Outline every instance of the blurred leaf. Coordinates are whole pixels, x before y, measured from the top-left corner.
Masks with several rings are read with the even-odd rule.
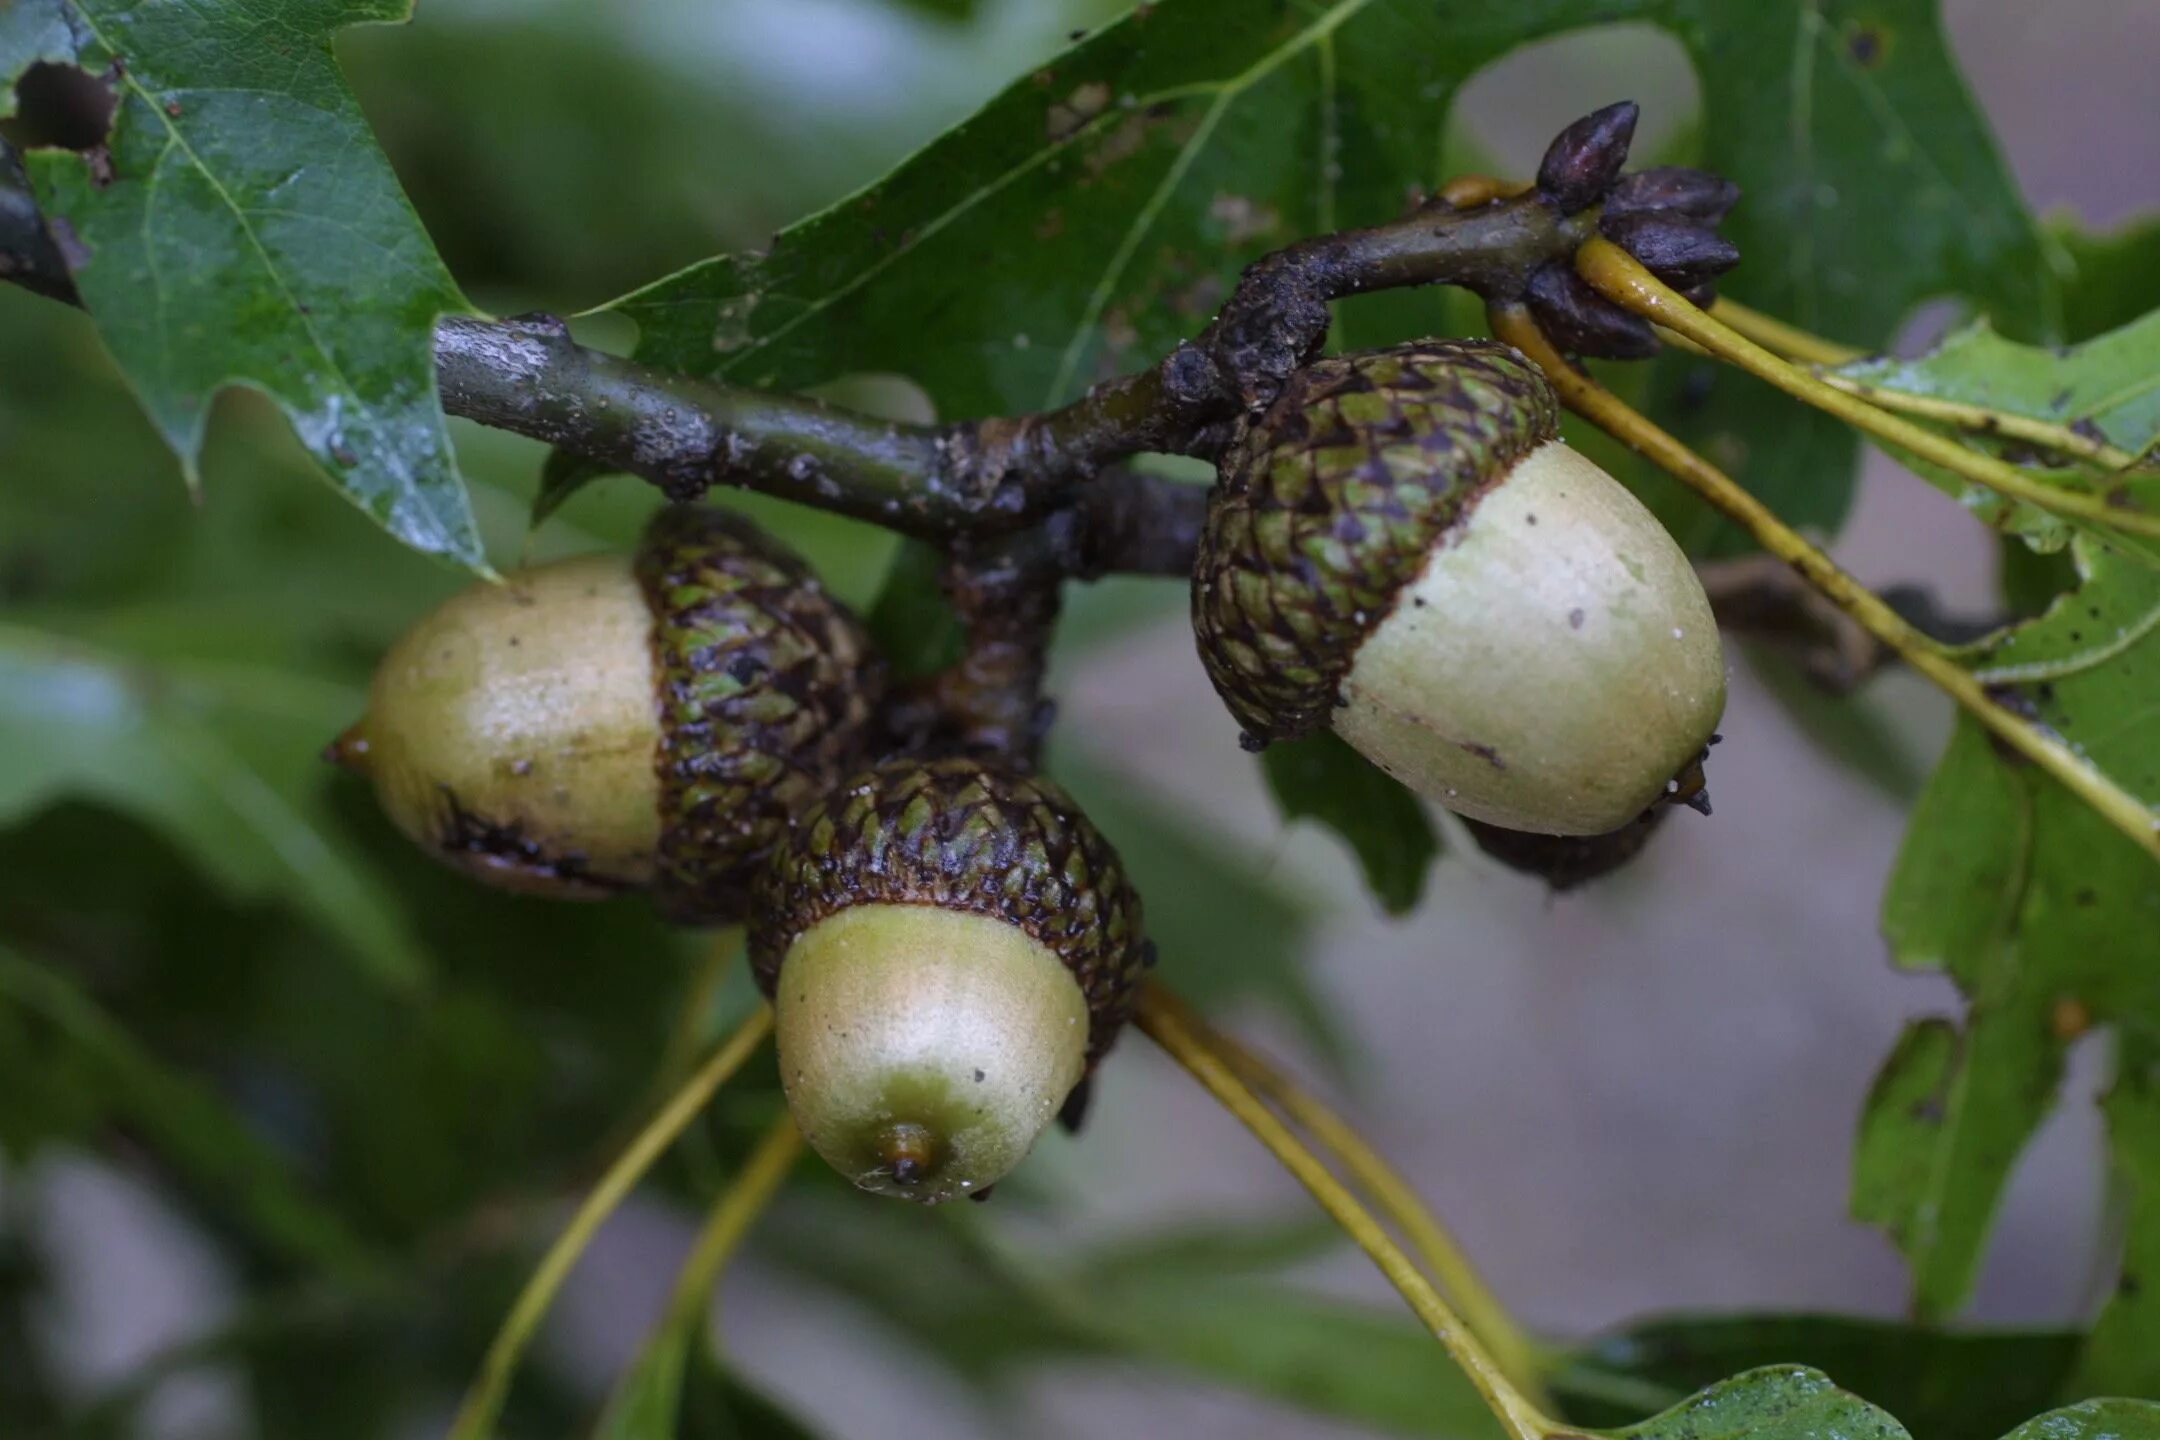
[[[2160,215],[2150,215],[2105,235],[2095,235],[2064,219],[2049,224],[2050,245],[2064,258],[2066,273],[2062,285],[2065,316],[2065,338],[2076,342],[2124,326],[2160,306]]]
[[[92,795],[146,818],[193,852],[210,874],[238,895],[276,894],[317,918],[380,983],[407,990],[421,980],[426,964],[391,894],[371,867],[327,827],[320,801],[320,745],[361,709],[358,694],[276,666],[220,656],[221,643],[236,638],[174,613],[169,620],[144,615],[132,649],[112,648],[11,623],[0,623],[0,822],[20,818],[64,795]]]
[[[218,1205],[259,1232],[266,1244],[355,1285],[366,1284],[375,1272],[375,1260],[331,1208],[307,1193],[282,1156],[245,1128],[218,1096],[154,1058],[56,969],[33,963],[0,946],[0,1003],[53,1028],[66,1072],[76,1084],[90,1088],[90,1096],[78,1096],[141,1131],[176,1165],[188,1183],[216,1196]]]
[[[1882,390],[1976,405],[2097,435],[2135,455],[2160,434],[2160,309],[2068,350],[2021,345],[2005,339],[1982,319],[1955,332],[1917,359],[1875,358],[1842,366],[1839,373]],[[2058,549],[2074,530],[2090,529],[2021,501],[2013,501],[1894,450],[1900,457],[1986,522],[2022,536],[2041,550]],[[2082,493],[2103,495],[2114,508],[2160,516],[2160,469],[2127,475],[2029,467],[2032,477]],[[2128,548],[2160,565],[2160,544],[2140,539]]]
[[[1214,1014],[1239,1001],[1258,1001],[1295,1024],[1318,1054],[1339,1067],[1350,1059],[1345,1040],[1306,980],[1302,965],[1311,923],[1309,903],[1291,887],[1264,874],[1209,835],[1138,794],[1134,786],[1075,745],[1054,738],[1050,768],[1112,842],[1141,887],[1148,933],[1159,949],[1162,975],[1196,1004]]]
[[[799,1205],[784,1232],[790,1262],[872,1305],[904,1337],[932,1352],[980,1386],[995,1389],[1038,1363],[1091,1356],[1158,1366],[1312,1413],[1394,1434],[1484,1440],[1502,1433],[1470,1385],[1423,1329],[1399,1313],[1321,1298],[1261,1275],[1311,1253],[1317,1238],[1307,1224],[1224,1227],[1110,1244],[1046,1267],[1002,1245],[989,1222],[977,1216],[867,1215],[855,1226],[830,1211],[807,1218]]]
[[[914,377],[950,417],[1029,409],[1067,399],[1101,375],[1148,362],[1209,317],[1243,263],[1307,233],[1393,217],[1411,187],[1435,184],[1436,137],[1456,87],[1486,63],[1532,39],[1609,19],[1667,24],[1695,59],[1705,94],[1704,162],[1735,177],[1750,195],[1730,227],[1748,261],[1733,286],[1749,302],[1863,344],[1885,339],[1908,308],[1948,290],[1977,297],[2020,330],[2046,327],[2051,295],[2037,240],[1948,56],[1931,0],[1896,0],[1835,20],[1811,3],[1705,7],[1688,0],[1600,0],[1532,5],[1486,0],[1437,8],[1404,0],[1338,0],[1325,4],[1192,0],[1138,9],[1020,81],[875,186],[783,232],[770,250],[709,260],[614,303],[641,326],[640,358],[664,366],[790,390],[865,368]],[[1833,529],[1850,496],[1851,436],[1741,378],[1715,383],[1683,425],[1793,522]],[[1873,237],[1881,214],[1896,213],[1901,243],[1886,251]],[[1762,103],[1800,86],[1792,106]]]
[[[1689,1316],[1651,1321],[1597,1341],[1565,1359],[1551,1381],[1575,1422],[1612,1426],[1670,1406],[1723,1377],[1763,1365],[1803,1365],[1835,1375],[1842,1386],[1869,1397],[1926,1440],[1992,1440],[2055,1400],[2076,1358],[2080,1338],[2072,1332],[1984,1332],[1964,1334],[1887,1321],[1829,1316]]]
[[[1661,1414],[1632,1427],[1602,1433],[1637,1440],[1824,1440],[1913,1440],[1909,1431],[1886,1413],[1842,1389],[1818,1371],[1788,1364],[1753,1370],[1710,1386]]]
[[[0,85],[12,85],[64,28],[77,65],[104,74],[118,101],[105,142],[92,151],[35,151],[26,158],[44,210],[71,255],[84,304],[194,486],[211,400],[228,385],[246,385],[273,397],[340,490],[394,535],[419,550],[485,566],[469,499],[457,474],[435,394],[432,337],[438,315],[467,310],[334,66],[330,36],[343,25],[404,18],[402,0],[243,0],[215,6],[130,6],[111,0],[18,0],[14,24],[0,32]]]
[[[2160,1404],[2142,1400],[2102,1399],[2083,1402],[2033,1419],[2007,1435],[2002,1440],[2153,1440],[2160,1435]]]
[[[716,1350],[705,1311],[700,1307],[658,1333],[618,1383],[593,1440],[809,1440],[814,1433],[723,1366]]]
[[[1853,772],[1907,805],[1919,796],[1928,778],[1924,762],[1913,751],[1912,742],[1871,691],[1864,689],[1848,695],[1833,695],[1808,676],[1801,662],[1768,646],[1755,644],[1746,650],[1749,671],[1785,712],[1800,737],[1826,759]]]
[[[1261,756],[1262,768],[1285,822],[1308,818],[1336,832],[1356,853],[1369,887],[1388,913],[1402,916],[1417,907],[1433,862],[1440,852],[1440,839],[1416,796],[1333,734],[1324,731],[1306,739],[1272,745]]]

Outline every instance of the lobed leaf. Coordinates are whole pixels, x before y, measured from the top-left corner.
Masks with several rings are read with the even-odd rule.
[[[1356,854],[1369,887],[1388,913],[1399,916],[1415,909],[1441,847],[1437,833],[1416,796],[1330,732],[1300,740],[1273,744],[1261,757],[1262,768],[1285,822],[1309,818],[1338,833]]]
[[[1702,0],[1474,0],[1439,8],[1409,0],[1180,0],[1138,9],[1023,78],[874,186],[780,233],[770,251],[717,257],[612,302],[641,326],[640,358],[667,367],[791,390],[862,370],[909,375],[952,417],[1025,410],[1067,400],[1096,379],[1149,362],[1207,320],[1245,262],[1305,234],[1392,218],[1433,173],[1448,105],[1468,77],[1522,43],[1601,21],[1647,21],[1671,32],[1698,68],[1707,112],[1701,162],[1733,176],[1749,195],[1729,227],[1747,258],[1732,293],[1821,330],[1880,342],[1908,309],[1947,290],[1973,298],[2022,331],[2047,328],[2053,301],[2036,234],[1954,69],[1932,2],[1718,5]],[[1833,528],[1849,499],[1850,435],[1728,376],[1688,402],[1684,425],[1794,522]],[[1433,333],[1439,311],[1414,297],[1395,297],[1383,326]],[[1663,409],[1678,414],[1683,367],[1674,369]],[[1873,236],[1893,214],[1900,244],[1885,248]]]
[[[116,102],[104,140],[82,151],[40,150],[25,157],[42,207],[105,341],[194,487],[211,404],[221,390],[243,385],[272,397],[338,490],[404,543],[481,570],[486,564],[467,492],[455,466],[435,388],[432,336],[439,315],[468,311],[337,71],[330,40],[344,25],[405,19],[410,0],[241,0],[207,5],[142,5],[113,0],[17,0],[0,18],[0,107],[32,64],[66,62],[97,74]]]

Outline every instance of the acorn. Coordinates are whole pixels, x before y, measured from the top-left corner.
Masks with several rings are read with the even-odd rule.
[[[1671,537],[1623,486],[1558,438],[1558,402],[1542,374],[1514,348],[1490,341],[1429,341],[1321,360],[1295,373],[1268,410],[1244,423],[1223,456],[1196,562],[1192,614],[1202,662],[1254,749],[1328,727],[1413,791],[1476,821],[1546,835],[1597,835],[1621,829],[1670,794],[1706,746],[1725,705],[1725,669],[1716,626],[1696,573]]]
[[[413,627],[386,654],[374,675],[367,714],[330,747],[330,758],[368,775],[389,818],[426,850],[488,884],[523,893],[580,900],[645,889],[672,919],[719,922],[740,917],[752,880],[790,817],[859,762],[882,677],[863,628],[798,557],[739,515],[679,505],[656,515],[634,555],[595,554],[539,566],[463,590]]]
[[[1152,953],[1142,934],[1141,905],[1113,848],[1059,786],[996,762],[889,759],[845,781],[800,818],[774,853],[759,889],[747,939],[753,972],[774,1004],[780,1076],[794,1117],[811,1146],[859,1188],[926,1203],[979,1194],[1016,1166],[1115,1041]]]

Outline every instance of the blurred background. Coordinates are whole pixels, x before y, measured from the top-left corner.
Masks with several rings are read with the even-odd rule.
[[[300,753],[344,724],[373,655],[458,578],[395,548],[319,484],[265,405],[244,394],[222,400],[196,506],[79,317],[0,286],[0,623],[91,633],[129,654],[187,653],[159,681],[213,697],[220,751],[161,733],[177,807],[202,786],[259,824],[324,825],[377,866],[441,972],[418,1002],[370,984],[310,919],[115,809],[77,798],[28,805],[0,840],[0,1193],[0,1434],[100,1404],[114,1435],[436,1435],[527,1263],[648,1097],[652,1062],[693,994],[701,948],[623,904],[567,911],[479,895],[406,852],[360,794]],[[1875,913],[1908,807],[1949,728],[1945,702],[1899,673],[1833,711],[1780,662],[1738,653],[1710,821],[1683,814],[1621,878],[1564,900],[1487,862],[1457,833],[1416,917],[1380,918],[1336,840],[1281,823],[1194,660],[1179,587],[1122,581],[1076,596],[1060,667],[1059,767],[1143,878],[1170,975],[1339,1100],[1449,1222],[1520,1319],[1543,1334],[1584,1337],[1652,1312],[1769,1307],[1898,1315],[1906,1277],[1884,1237],[1845,1218],[1850,1141],[1863,1096],[1907,1017],[1955,1007],[1948,984],[1889,971]],[[878,174],[1118,5],[1057,0],[428,0],[412,26],[346,32],[340,51],[413,199],[466,292],[495,313],[584,308],[718,250],[745,247]],[[721,1288],[720,1325],[733,1366],[824,1434],[998,1435],[1322,1436],[1363,1432],[1118,1356],[1123,1345],[1021,1318],[1065,1262],[1143,1237],[1258,1235],[1271,1279],[1392,1318],[1393,1298],[1360,1258],[1327,1243],[1302,1195],[1247,1136],[1135,1036],[1105,1070],[1086,1135],[1050,1138],[998,1201],[945,1225],[848,1196],[807,1169]],[[2032,204],[2104,229],[2160,206],[2159,9],[2135,0],[1945,0],[1954,45]],[[741,1086],[587,1254],[529,1364],[506,1434],[571,1434],[646,1337],[711,1189],[770,1109],[770,1075]],[[2018,1325],[2078,1319],[2108,1261],[2095,1088],[2105,1057],[2088,1051],[2012,1186],[1972,1315]],[[1556,126],[1610,97],[1644,102],[1644,154],[1693,126],[1695,85],[1676,47],[1650,30],[1577,35],[1506,59],[1466,91],[1450,146],[1462,162],[1522,175]],[[1994,544],[1935,491],[1873,458],[1838,556],[1871,584],[1918,581],[1964,612],[1998,608]],[[537,447],[460,424],[459,450],[499,560],[627,543],[654,501],[631,481],[596,485],[528,540]],[[869,602],[891,556],[886,538],[816,516],[779,522],[850,601]],[[304,1193],[330,1196],[345,1230],[253,1183],[257,1137],[298,1157]],[[750,1002],[739,980],[687,1021],[696,1039]],[[1127,1324],[1179,1324],[1135,1301]],[[311,1265],[351,1283],[292,1282]]]

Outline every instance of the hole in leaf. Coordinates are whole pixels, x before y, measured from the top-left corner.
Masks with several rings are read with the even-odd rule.
[[[1693,160],[1702,95],[1692,66],[1682,46],[1666,32],[1648,24],[1632,23],[1582,29],[1516,49],[1475,74],[1463,85],[1449,118],[1442,153],[1506,177],[1526,179],[1534,175],[1546,147],[1562,127],[1603,105],[1627,98],[1639,102],[1642,113],[1630,154],[1629,168]]]
[[[61,148],[89,154],[104,152],[118,98],[108,81],[74,65],[41,61],[29,67],[16,82],[17,112],[6,128],[9,140],[22,148]]]

